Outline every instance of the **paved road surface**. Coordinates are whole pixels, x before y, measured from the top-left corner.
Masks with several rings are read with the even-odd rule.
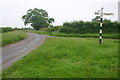
[[[42,44],[46,37],[50,37],[49,36],[41,35],[33,33],[28,33],[29,37],[20,41],[16,43],[10,44],[6,46],[2,47],[2,68],[3,70],[10,66],[11,65],[16,61],[24,56],[30,52],[34,49],[36,48],[41,44]]]

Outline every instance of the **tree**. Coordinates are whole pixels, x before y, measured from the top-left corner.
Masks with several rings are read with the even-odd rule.
[[[96,21],[99,22],[100,20],[100,16],[96,16],[93,20],[92,18],[92,21]]]
[[[53,18],[49,18],[48,23],[49,23],[49,27],[52,27],[52,22],[54,22],[54,19]]]
[[[27,14],[22,16],[23,22],[24,20],[24,25],[26,25],[30,24],[34,29],[39,30],[41,28],[47,27],[51,25],[52,23],[53,21],[54,23],[54,19],[53,18],[49,18],[48,14],[45,10],[36,8],[32,9],[29,9],[27,12]]]

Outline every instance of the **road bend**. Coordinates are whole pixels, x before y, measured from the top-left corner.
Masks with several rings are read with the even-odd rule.
[[[1,61],[2,59],[0,66],[2,66],[2,70],[6,69],[8,67],[18,60],[26,55],[36,48],[43,43],[46,38],[47,37],[51,37],[49,36],[41,35],[33,33],[28,33],[28,37],[22,40],[15,43],[10,44],[6,46],[0,48],[1,51],[2,49],[2,57]]]

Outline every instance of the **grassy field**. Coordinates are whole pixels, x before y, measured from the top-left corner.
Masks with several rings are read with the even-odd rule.
[[[71,33],[70,34],[57,32],[50,32],[39,30],[33,30],[32,32],[34,33],[48,35],[53,36],[66,37],[78,37],[87,38],[85,37],[90,38],[99,38],[99,33],[93,34],[87,34],[89,33],[85,34]],[[104,34],[103,32],[103,38],[114,39],[118,39],[118,33],[110,33],[112,34],[108,33],[110,34]]]
[[[98,44],[98,39],[94,38],[77,38],[71,37],[73,38],[67,37],[50,37],[52,38],[47,38],[47,39],[41,46],[34,50],[28,55],[24,57],[20,60],[7,69],[3,71],[2,77],[5,78],[116,78],[119,76],[117,75],[118,69],[118,42],[117,40],[113,40],[103,39],[103,44]]]
[[[0,46],[2,46],[2,33],[0,33]]]
[[[12,43],[16,42],[16,41],[24,39],[26,36],[27,38],[27,33],[24,31],[14,31],[10,32],[2,33],[0,35],[2,35],[2,39],[0,39],[0,42],[3,42],[1,43],[0,44],[0,46],[2,46]]]

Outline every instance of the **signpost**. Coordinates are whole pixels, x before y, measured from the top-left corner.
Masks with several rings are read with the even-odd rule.
[[[113,15],[113,13],[103,13],[103,6],[100,11],[99,9],[98,12],[95,12],[95,15],[100,15],[100,31],[99,44],[103,43],[102,42],[102,28],[103,22],[102,24],[103,19],[103,15],[107,15],[108,16]]]

